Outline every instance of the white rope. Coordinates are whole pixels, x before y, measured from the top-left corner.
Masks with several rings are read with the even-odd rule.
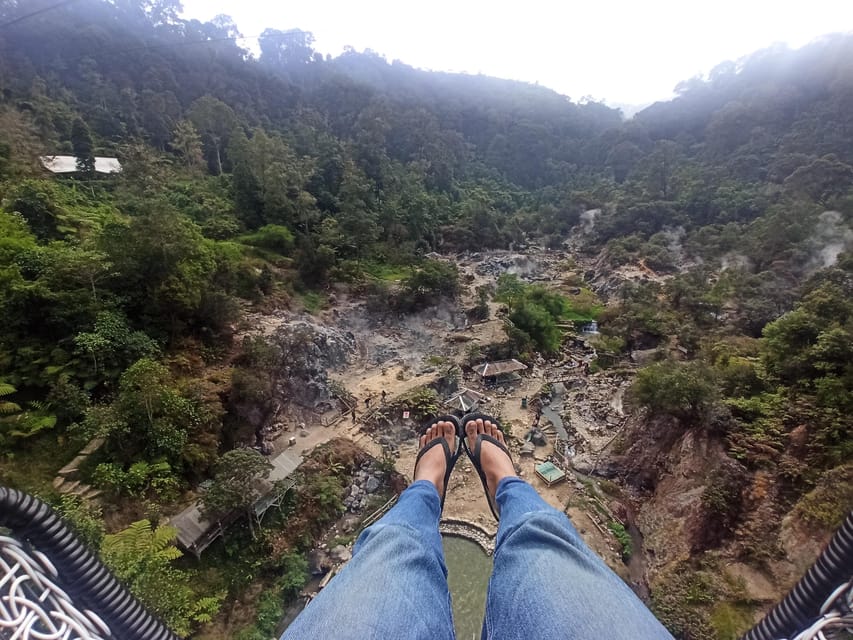
[[[831,640],[835,638],[849,638],[853,632],[853,578],[834,590],[827,598],[820,610],[821,616],[809,627],[790,640]]]
[[[109,628],[94,612],[78,609],[68,595],[54,581],[58,576],[57,569],[44,554],[34,550],[29,550],[13,538],[0,536],[0,640],[106,640],[112,637]]]

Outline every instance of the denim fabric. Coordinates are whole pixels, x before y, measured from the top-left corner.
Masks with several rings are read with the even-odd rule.
[[[582,640],[671,639],[669,634],[628,587],[587,547],[566,516],[546,504],[531,486],[519,478],[506,478],[499,484],[496,499],[501,515],[482,636],[490,640]],[[364,531],[355,545],[353,559],[306,608],[282,635],[282,640],[441,640],[455,638],[441,539],[438,529],[441,500],[432,483],[419,480],[406,489],[395,506],[378,522]]]
[[[500,517],[493,571],[489,586],[482,637],[489,640],[567,640],[628,640],[668,638],[672,637],[633,592],[584,542],[567,517],[546,503],[529,484],[518,478],[506,478],[498,485],[496,496]]]
[[[335,640],[340,639],[365,640],[450,639],[455,638],[442,543],[438,528],[441,512],[439,495],[434,485],[424,479],[413,483],[403,492],[394,507],[375,524],[366,529],[359,537],[354,548],[352,560],[328,584],[285,631],[282,640]]]

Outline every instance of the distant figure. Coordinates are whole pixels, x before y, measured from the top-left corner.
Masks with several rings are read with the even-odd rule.
[[[590,365],[588,361],[585,361],[583,367],[583,372],[586,377],[590,374]]]
[[[363,531],[356,542],[351,562],[316,596],[286,630],[281,640],[455,640],[445,557],[439,527],[445,495],[455,463],[466,453],[482,482],[486,500],[499,523],[491,577],[487,592],[482,638],[490,640],[524,640],[528,638],[547,640],[673,640],[666,630],[631,590],[584,542],[565,514],[546,503],[529,484],[517,476],[499,421],[489,416],[471,413],[460,422],[451,415],[432,420],[420,437],[413,482],[400,496],[397,502],[380,520]]]
[[[387,392],[383,389],[381,393],[381,404],[384,406],[386,403]]]
[[[369,409],[372,398],[373,397],[369,396],[365,398],[365,405],[366,409]]]
[[[356,410],[354,405],[351,410],[351,418],[354,423],[356,422]]]

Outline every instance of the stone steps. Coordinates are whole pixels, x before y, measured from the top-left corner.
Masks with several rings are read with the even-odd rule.
[[[59,470],[58,475],[65,478],[68,478],[76,474],[79,470],[80,466],[87,460],[88,456],[82,454],[77,456],[70,462]]]
[[[72,495],[83,497],[89,492],[93,490],[93,486],[84,483],[80,484],[71,491]]]
[[[65,494],[74,493],[75,490],[81,485],[81,481],[77,480],[72,481],[67,481],[59,487],[59,492]]]
[[[87,461],[90,456],[101,448],[106,440],[102,438],[94,438],[82,448],[76,457],[58,471],[58,475],[53,481],[53,486],[59,493],[78,496],[85,500],[94,499],[101,495],[102,491],[91,486],[76,478],[82,465]]]

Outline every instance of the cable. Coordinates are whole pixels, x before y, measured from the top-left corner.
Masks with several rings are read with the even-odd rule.
[[[0,29],[13,25],[46,12],[65,6],[77,1],[78,0],[64,0],[55,4],[24,15],[7,22],[0,24]]]
[[[53,511],[48,505],[33,497],[18,491],[0,486],[0,527],[11,529],[16,540],[31,542],[35,549],[46,554],[59,571],[64,589],[75,601],[96,612],[112,631],[112,635],[119,640],[178,640],[176,636],[157,618],[151,615],[143,606],[79,540],[73,532]]]
[[[764,619],[744,636],[742,640],[773,640],[784,637],[790,637],[809,627],[821,614],[821,606],[837,586],[850,580],[853,569],[853,512],[851,512],[817,560],[787,596],[770,611]]]

